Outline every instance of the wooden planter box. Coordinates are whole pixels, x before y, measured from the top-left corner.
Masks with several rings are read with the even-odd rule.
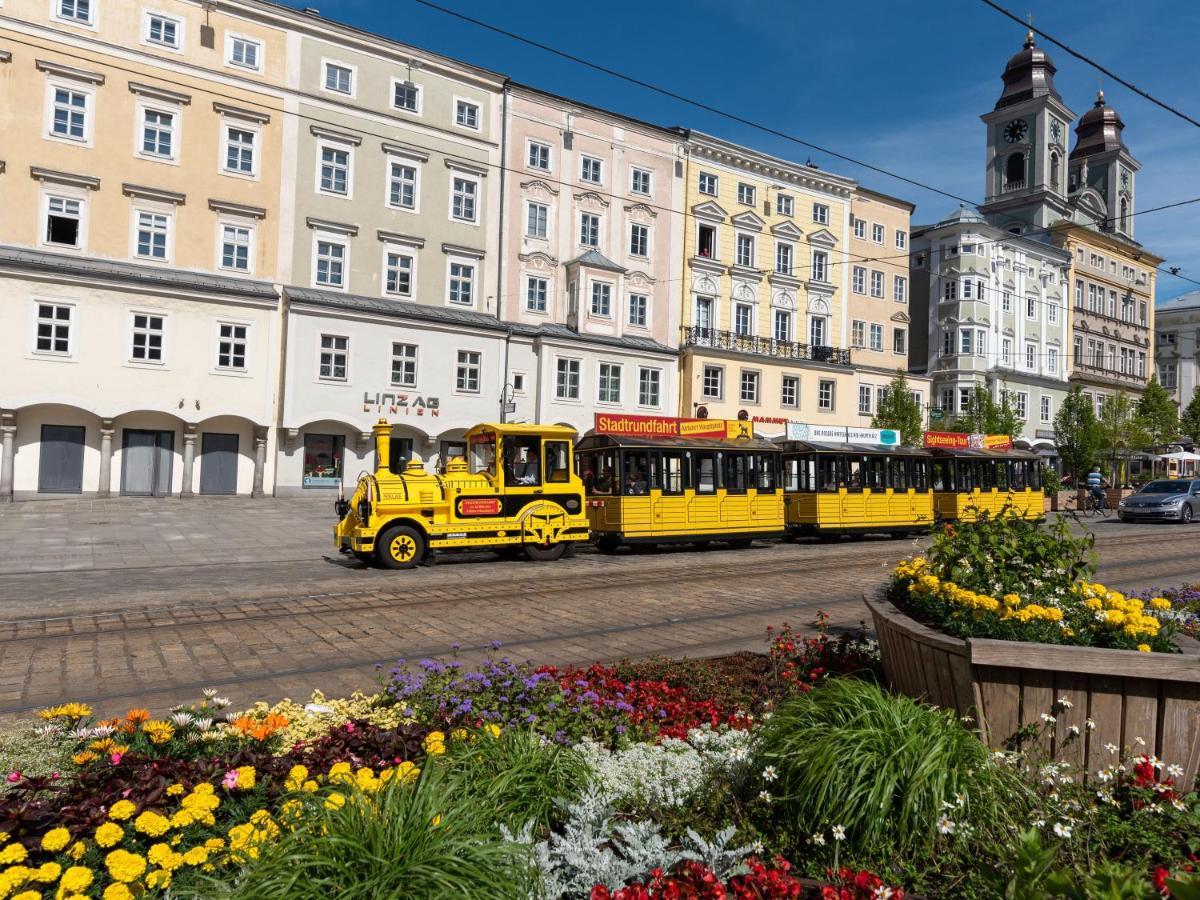
[[[974,718],[979,735],[994,749],[1011,748],[1014,736],[1025,726],[1043,727],[1042,713],[1056,717],[1056,728],[1047,730],[1025,747],[1076,766],[1090,777],[1117,758],[1104,748],[1109,742],[1135,755],[1143,752],[1185,769],[1177,783],[1186,789],[1195,786],[1200,765],[1200,654],[1191,641],[1181,655],[981,639],[959,639],[942,634],[910,618],[881,596],[867,596],[887,680],[892,689]],[[1071,702],[1071,709],[1059,708],[1060,697]],[[1079,736],[1069,736],[1072,724],[1079,728]],[[1086,719],[1095,721],[1095,730],[1087,730]]]

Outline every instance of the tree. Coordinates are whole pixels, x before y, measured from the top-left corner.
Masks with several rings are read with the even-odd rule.
[[[1017,413],[1014,393],[1005,389],[1000,391],[1000,401],[996,402],[985,387],[976,384],[967,410],[954,419],[951,425],[951,430],[979,434],[1003,434],[1015,439],[1021,434],[1022,422]]]
[[[1082,475],[1089,470],[1096,461],[1100,443],[1099,428],[1091,401],[1083,396],[1081,386],[1075,385],[1062,403],[1054,421],[1055,441],[1059,455],[1067,471],[1077,485]]]
[[[900,432],[902,443],[906,446],[920,446],[924,428],[924,418],[919,399],[912,394],[903,371],[898,369],[897,374],[888,385],[878,402],[876,413],[872,420],[872,427],[879,428],[893,429]]]
[[[1157,447],[1165,447],[1174,441],[1179,432],[1179,416],[1177,406],[1169,393],[1159,382],[1156,376],[1152,375],[1142,396],[1137,405],[1137,414],[1149,436],[1151,445]]]
[[[1181,416],[1180,423],[1181,431],[1188,436],[1195,442],[1200,442],[1200,386],[1195,391],[1191,400]]]
[[[1109,478],[1112,484],[1122,484],[1126,461],[1131,451],[1149,445],[1150,437],[1138,414],[1136,405],[1124,391],[1105,398],[1098,424],[1101,456],[1109,462]]]

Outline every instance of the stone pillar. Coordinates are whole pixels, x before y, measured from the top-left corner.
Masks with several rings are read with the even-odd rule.
[[[194,494],[192,487],[195,455],[195,447],[197,434],[195,425],[185,425],[184,431],[183,464],[181,498],[191,498]]]
[[[13,498],[14,478],[14,461],[16,426],[16,412],[12,410],[0,410],[0,503],[11,502]]]
[[[108,498],[111,494],[112,439],[114,434],[114,424],[112,419],[102,419],[100,430],[101,441],[100,446],[99,471],[97,493],[97,498]]]
[[[254,432],[255,451],[254,462],[254,471],[251,497],[256,498],[261,498],[265,496],[264,485],[265,470],[268,436],[268,429],[264,427],[255,427]]]

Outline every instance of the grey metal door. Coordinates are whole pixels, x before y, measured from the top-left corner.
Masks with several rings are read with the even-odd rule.
[[[124,429],[123,438],[121,492],[126,495],[143,496],[167,496],[170,492],[174,432],[152,430]]]
[[[238,448],[238,434],[202,433],[201,445],[200,494],[235,494],[237,490]]]
[[[85,429],[81,426],[42,425],[41,434],[38,491],[46,493],[80,493],[82,488],[83,456]]]

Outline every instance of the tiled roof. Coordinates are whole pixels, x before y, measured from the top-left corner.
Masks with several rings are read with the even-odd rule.
[[[627,272],[626,268],[608,258],[595,249],[591,249],[566,262],[565,265],[578,264],[594,268],[617,272]]]

